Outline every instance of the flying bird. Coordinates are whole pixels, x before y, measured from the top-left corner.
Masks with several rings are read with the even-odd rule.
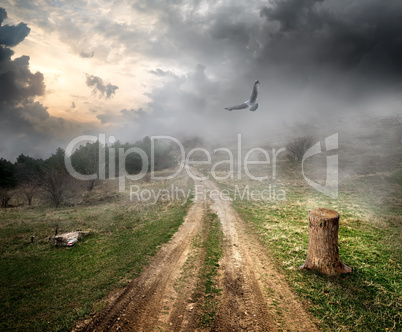
[[[249,108],[250,111],[256,111],[259,107],[259,103],[256,103],[257,98],[258,94],[258,88],[260,83],[257,79],[257,81],[255,81],[251,94],[250,99],[246,101],[242,104],[225,108],[228,111],[245,109]]]

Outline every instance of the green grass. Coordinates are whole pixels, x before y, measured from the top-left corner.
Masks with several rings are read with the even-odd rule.
[[[402,173],[398,170],[389,176],[373,175],[353,178],[340,182],[338,199],[331,199],[317,192],[296,176],[295,165],[279,168],[281,175],[276,183],[277,188],[283,188],[286,193],[286,201],[260,201],[234,200],[233,205],[247,223],[255,229],[292,287],[309,305],[311,311],[318,319],[322,328],[328,331],[397,331],[402,329],[402,278],[401,241],[402,229],[401,206],[402,197],[401,178]],[[340,259],[352,268],[354,273],[330,277],[311,271],[296,269],[305,261],[308,245],[308,211],[316,207],[325,207],[337,210],[340,214],[339,245]],[[229,189],[233,198],[235,184],[242,188],[249,184],[250,191],[254,189],[263,190],[271,181],[260,182],[243,179],[234,183],[229,180],[220,182],[221,188]]]
[[[125,286],[128,280],[138,275],[142,268],[158,250],[160,245],[168,241],[182,223],[189,203],[183,205],[179,202],[161,203],[151,206],[132,204],[123,197],[104,201],[100,204],[55,210],[41,207],[3,210],[0,214],[0,256],[1,260],[0,279],[0,310],[1,314],[0,331],[22,330],[27,331],[66,331],[71,329],[74,321],[104,306],[104,298],[111,289]],[[59,233],[80,229],[91,231],[90,235],[71,248],[54,248],[49,245],[48,236],[53,235],[55,224],[59,225]],[[30,245],[29,241],[31,234],[36,236],[34,243]]]
[[[220,223],[217,214],[209,214],[208,219],[209,224],[207,237],[205,243],[206,250],[204,264],[202,274],[203,285],[205,298],[201,308],[202,312],[200,319],[200,326],[205,327],[211,326],[215,320],[218,306],[218,302],[217,295],[219,295],[221,291],[216,285],[216,278],[219,266],[219,261],[222,254],[222,241],[223,235],[220,227]]]

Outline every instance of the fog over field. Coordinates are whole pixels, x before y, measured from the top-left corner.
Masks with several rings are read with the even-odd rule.
[[[402,26],[402,5],[400,1],[361,0],[353,1],[340,0],[226,1],[98,1],[40,2],[0,0],[0,113],[0,155],[13,162],[20,153],[46,158],[58,147],[65,148],[70,140],[80,135],[105,133],[123,141],[135,141],[147,135],[171,135],[179,138],[197,136],[214,141],[235,141],[238,133],[250,139],[274,140],[303,134],[305,122],[322,136],[337,132],[364,133],[369,130],[363,123],[370,116],[375,124],[379,117],[401,117],[402,44],[400,33]],[[257,112],[241,111],[227,112],[224,108],[248,100],[253,83],[257,79],[261,82],[258,100],[261,106]]]

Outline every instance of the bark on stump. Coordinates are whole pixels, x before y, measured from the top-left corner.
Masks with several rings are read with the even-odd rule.
[[[339,214],[334,210],[323,208],[317,208],[309,211],[309,240],[307,257],[303,265],[298,268],[301,269],[315,269],[324,274],[331,275],[352,272],[352,269],[348,266],[341,262],[339,257],[338,240],[339,218]]]

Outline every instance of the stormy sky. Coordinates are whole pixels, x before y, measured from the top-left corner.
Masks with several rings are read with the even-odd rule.
[[[200,135],[220,139],[236,139],[236,132],[245,135],[264,135],[270,131],[302,121],[320,121],[354,114],[400,112],[402,97],[402,2],[398,0],[348,0],[201,1],[169,0],[109,1],[95,0],[50,1],[0,0],[0,156],[12,160],[21,153],[47,158],[58,146],[65,147],[70,140],[79,135],[105,133],[124,141],[135,141],[146,135]],[[223,108],[246,101],[257,78],[261,83],[259,97],[260,107],[257,112],[227,112]]]

